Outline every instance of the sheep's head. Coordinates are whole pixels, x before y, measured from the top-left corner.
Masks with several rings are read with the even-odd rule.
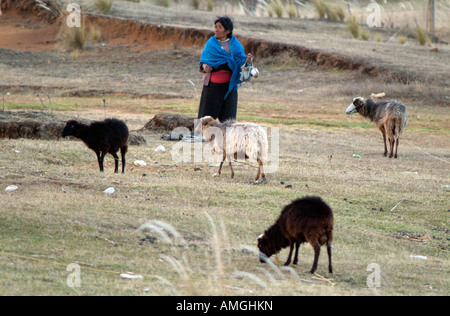
[[[358,98],[354,98],[352,103],[349,106],[346,111],[346,114],[353,114],[357,112],[358,112],[358,110],[366,104],[366,100],[365,99],[361,97],[356,97]]]
[[[267,234],[267,230],[263,234],[258,237],[258,247],[260,252],[259,259],[260,257],[260,262],[263,263],[271,256],[277,252],[275,248],[273,243]]]
[[[66,125],[62,131],[61,135],[63,136],[61,137],[76,136],[77,134],[77,130],[78,132],[79,128],[81,125],[78,121],[74,120],[71,120],[67,122]]]
[[[206,141],[209,142],[214,139],[213,138],[214,134],[208,133],[209,128],[214,126],[218,121],[214,119],[214,118],[210,116],[207,116],[200,119],[201,123],[196,125],[195,132],[195,134],[202,134]]]

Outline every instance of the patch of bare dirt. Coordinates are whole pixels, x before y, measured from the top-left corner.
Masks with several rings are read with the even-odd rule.
[[[5,49],[26,50],[40,52],[53,49],[60,26],[58,23],[50,24],[40,19],[27,11],[22,11],[14,9],[11,9],[6,12],[4,12],[0,18],[0,47]]]
[[[103,37],[112,45],[119,45],[125,43],[133,45],[136,50],[142,51],[163,50],[174,46],[188,46],[201,47],[212,36],[214,32],[193,28],[160,25],[117,17],[103,16],[91,14],[84,14],[87,25],[94,25],[99,28]],[[377,76],[380,72],[389,74],[400,82],[405,83],[417,79],[406,73],[378,66],[366,60],[333,53],[328,53],[317,49],[313,49],[303,46],[257,39],[244,36],[238,36],[246,51],[257,57],[274,57],[281,54],[287,54],[325,67],[338,69],[360,71],[371,76]],[[0,47],[12,49],[22,49],[36,51],[42,51],[52,49],[57,41],[58,32],[61,27],[60,22],[49,25],[39,21],[33,14],[26,15],[25,11],[9,10],[0,23],[0,31],[3,35],[0,41]]]
[[[39,6],[36,1],[24,0],[1,0],[1,11],[3,12],[16,10],[20,12],[27,12],[32,13],[32,15],[51,24],[52,24],[58,19],[59,15],[59,5],[56,1],[48,0],[41,0],[41,2],[46,8]]]
[[[75,57],[69,52],[48,44],[56,41],[58,22],[50,26],[28,12],[9,10],[0,18],[0,31],[18,28],[16,36],[10,36],[9,49],[0,49],[0,72],[5,75],[0,78],[0,92],[15,94],[19,93],[48,94],[66,97],[119,97],[148,100],[148,104],[138,103],[146,109],[156,108],[154,100],[167,100],[186,99],[196,103],[201,89],[201,77],[196,66],[204,43],[212,34],[207,22],[215,17],[214,13],[198,12],[180,12],[157,8],[162,12],[154,13],[155,7],[144,3],[140,5],[118,1],[112,13],[117,16],[84,15],[87,23],[98,27],[101,34],[101,42],[91,42]],[[405,48],[395,44],[367,42],[346,38],[341,25],[317,21],[260,19],[236,16],[236,33],[247,50],[257,56],[256,63],[262,75],[240,90],[240,101],[256,103],[262,101],[277,103],[282,97],[284,102],[294,105],[291,111],[300,111],[319,95],[325,103],[336,102],[323,99],[346,96],[345,104],[353,97],[360,95],[369,97],[371,93],[385,92],[388,98],[400,98],[415,105],[449,105],[448,74],[442,75],[449,66],[445,61],[449,51],[445,48],[436,53],[431,53],[426,49],[411,47]],[[53,32],[38,32],[47,27],[55,27]],[[334,47],[334,41],[342,38],[342,43]],[[421,54],[426,54],[426,63],[422,62]],[[280,108],[279,112],[289,116],[285,110]],[[29,39],[29,32],[34,33],[33,40]],[[15,25],[28,25],[23,29]]]

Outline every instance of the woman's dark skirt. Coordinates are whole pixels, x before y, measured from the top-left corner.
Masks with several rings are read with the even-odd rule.
[[[237,89],[232,90],[224,101],[224,98],[229,88],[229,83],[223,83],[219,84],[210,82],[208,86],[203,86],[202,95],[201,97],[198,118],[201,118],[206,116],[210,116],[223,122],[230,119],[236,119],[237,111],[237,106],[238,96]]]

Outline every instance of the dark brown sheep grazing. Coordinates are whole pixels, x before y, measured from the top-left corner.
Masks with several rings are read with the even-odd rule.
[[[283,248],[290,246],[290,252],[287,260],[284,265],[288,266],[291,262],[294,245],[296,246],[296,251],[293,264],[297,264],[299,248],[302,243],[309,242],[314,249],[314,262],[311,271],[312,275],[317,269],[318,261],[320,253],[320,247],[326,244],[329,258],[329,273],[333,273],[331,247],[333,239],[333,234],[334,220],[333,213],[330,207],[318,197],[306,197],[297,200],[286,206],[275,224],[267,230],[258,239],[258,247],[260,251],[260,261],[264,262],[271,256],[277,253]]]
[[[119,158],[117,153],[120,149],[122,158],[122,173],[125,173],[125,154],[127,153],[128,145],[129,132],[128,128],[124,122],[116,119],[106,119],[105,121],[99,122],[94,122],[89,125],[86,125],[74,120],[68,121],[61,134],[63,137],[72,136],[82,140],[86,145],[96,153],[100,170],[102,172],[104,171],[103,164],[106,154],[111,154],[115,160],[115,173],[118,173],[118,166]]]

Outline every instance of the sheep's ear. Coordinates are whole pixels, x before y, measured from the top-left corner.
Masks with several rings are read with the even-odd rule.
[[[202,125],[204,126],[209,124],[211,118],[212,120],[212,117],[208,116],[207,116],[202,118],[201,117]]]
[[[360,105],[364,104],[365,100],[363,97],[359,97],[355,98],[353,103],[356,105]]]
[[[203,121],[203,125],[206,126],[213,126],[215,122],[214,118],[213,118],[209,116],[209,117],[204,118]]]

